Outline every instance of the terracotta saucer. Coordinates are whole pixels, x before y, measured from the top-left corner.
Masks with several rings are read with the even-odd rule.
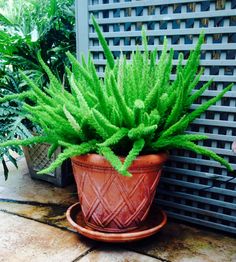
[[[87,226],[84,221],[80,205],[79,203],[75,203],[67,209],[66,215],[67,219],[72,226],[81,234],[91,239],[104,242],[109,242],[118,243],[135,241],[143,239],[148,237],[158,232],[165,225],[167,221],[167,217],[165,213],[154,204],[151,209],[148,217],[143,225],[138,229],[129,232],[123,233],[108,233],[97,231]]]

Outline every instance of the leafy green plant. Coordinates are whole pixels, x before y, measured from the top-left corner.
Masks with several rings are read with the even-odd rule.
[[[11,65],[13,71],[23,70],[28,76],[40,81],[43,85],[47,83],[48,79],[37,59],[37,51],[41,49],[43,58],[50,67],[53,72],[63,81],[65,71],[64,68],[64,64],[67,59],[65,53],[66,51],[71,50],[74,54],[75,50],[75,35],[74,26],[75,22],[74,13],[73,0],[68,0],[64,1],[60,0],[54,0],[38,1],[34,0],[22,1],[9,1],[5,8],[0,13],[0,61],[3,66],[7,66]]]
[[[72,65],[72,72],[67,67],[67,74],[71,92],[66,91],[61,83],[55,76],[39,55],[38,56],[42,66],[47,73],[51,83],[43,91],[31,80],[25,74],[21,75],[32,89],[20,95],[22,99],[26,98],[31,100],[31,104],[25,100],[23,108],[27,114],[28,119],[37,124],[43,129],[42,135],[21,141],[8,141],[0,145],[2,147],[13,145],[26,145],[45,142],[52,144],[47,155],[51,156],[58,146],[64,147],[64,152],[60,154],[50,167],[39,172],[43,174],[51,171],[63,162],[66,158],[91,152],[96,152],[104,156],[119,173],[125,176],[131,176],[128,169],[132,162],[138,155],[153,153],[174,148],[180,148],[190,150],[209,157],[219,162],[230,170],[232,169],[228,162],[213,152],[195,143],[200,140],[207,139],[206,135],[188,134],[184,133],[189,124],[223,96],[233,85],[227,87],[215,97],[202,104],[197,109],[190,111],[191,104],[211,85],[212,81],[207,82],[199,89],[192,92],[200,80],[203,70],[199,70],[200,49],[205,37],[201,34],[195,49],[191,52],[186,64],[182,65],[183,53],[179,54],[175,80],[170,80],[170,75],[172,71],[173,49],[167,52],[167,39],[164,40],[164,48],[156,64],[157,50],[148,53],[145,31],[142,32],[144,53],[138,49],[132,53],[131,61],[127,61],[126,56],[121,54],[120,58],[115,60],[94,18],[92,18],[95,29],[107,60],[104,79],[99,79],[93,60],[90,55],[87,63],[79,63],[71,53],[66,53]],[[126,155],[124,162],[119,159],[118,155]],[[4,97],[2,102],[11,98]]]
[[[32,126],[25,118],[24,114],[22,113],[21,108],[22,102],[15,99],[11,101],[7,102],[0,105],[0,140],[1,142],[13,139],[17,137],[24,139],[32,137],[32,135],[29,130]],[[14,92],[17,97],[20,93],[21,89],[20,85],[22,81],[20,77],[16,77],[16,73],[7,67],[5,67],[0,70],[1,76],[0,81],[0,93],[3,95],[9,95],[13,98]],[[8,168],[7,161],[12,162],[17,168],[17,162],[14,156],[22,154],[22,149],[18,146],[12,146],[7,148],[0,148],[0,160],[2,163],[3,168],[5,177],[6,180],[8,176]],[[17,154],[13,154],[14,151]]]
[[[25,123],[23,122],[25,121],[21,111],[19,111],[17,106],[9,106],[9,103],[7,102],[0,107],[0,141],[6,141],[15,137],[27,138],[32,137],[32,135],[26,127]],[[21,154],[21,149],[17,146],[12,145],[12,146],[5,148],[0,148],[0,159],[2,163],[2,165],[4,169],[5,178],[7,179],[8,175],[8,169],[6,160],[4,156],[10,161],[17,167],[17,161],[13,155],[12,153],[14,152],[19,155]]]
[[[32,122],[26,119],[22,110],[22,103],[18,98],[20,93],[23,92],[29,88],[26,82],[20,76],[20,70],[37,83],[41,89],[49,81],[47,76],[40,64],[37,58],[37,51],[42,49],[42,56],[44,60],[50,67],[54,74],[66,85],[65,70],[64,64],[69,62],[65,53],[68,49],[75,53],[75,34],[74,27],[75,21],[73,0],[47,0],[43,1],[31,0],[12,0],[3,2],[0,9],[0,98],[9,95],[16,98],[9,103],[0,105],[0,142],[17,138],[24,139],[32,137],[29,131],[39,131],[36,125],[32,125]],[[14,164],[17,164],[11,151],[15,151],[19,154],[23,153],[19,147],[14,146],[7,149],[0,149],[0,160],[3,165],[5,178],[8,174],[8,169],[5,161],[6,157]]]

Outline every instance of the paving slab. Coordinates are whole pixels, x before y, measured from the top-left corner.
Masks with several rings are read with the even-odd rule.
[[[3,262],[70,262],[74,260],[92,247],[81,238],[76,234],[37,222],[16,216],[7,214],[0,212],[0,261]]]
[[[77,261],[82,262],[155,262],[162,261],[155,258],[150,257],[145,255],[139,254],[135,252],[129,251],[119,248],[117,248],[113,247],[112,249],[108,248],[101,248],[93,251],[88,254]]]
[[[2,211],[9,214],[15,214],[19,216],[31,219],[47,224],[74,231],[74,230],[67,221],[66,216],[65,214],[68,207],[69,206],[53,205],[54,204],[46,205],[42,204],[38,205],[32,204],[27,204],[19,202],[15,202],[3,201],[0,200],[0,211]]]
[[[154,236],[139,242],[125,245],[125,247],[135,251],[136,249],[140,252],[173,262],[236,262],[236,238],[231,237],[224,234],[212,232],[205,229],[201,229],[169,221],[165,228]]]
[[[69,205],[78,201],[75,186],[71,186],[64,188],[58,188],[47,182],[31,179],[24,159],[20,159],[18,171],[11,165],[8,181],[4,181],[3,174],[3,170],[0,169],[0,211],[0,244],[0,261],[7,262],[50,261],[72,261],[82,255],[79,261],[100,261],[104,262],[109,261],[120,261],[124,262],[135,261],[153,261],[188,262],[236,262],[236,239],[223,234],[217,233],[169,221],[166,227],[161,231],[152,237],[136,243],[120,245],[103,244],[99,244],[93,241],[89,241],[78,234],[72,233],[73,230],[65,219],[65,212]],[[100,247],[84,256],[83,255],[92,246]],[[69,231],[58,229],[58,227]]]
[[[0,198],[9,199],[21,200],[26,201],[34,201],[44,203],[57,203],[61,204],[68,205],[72,204],[78,201],[77,198],[77,194],[76,190],[75,185],[68,186],[65,188],[60,188],[56,187],[49,183],[44,181],[35,180],[31,179],[30,175],[28,173],[28,169],[24,158],[18,161],[19,168],[17,170],[13,165],[9,165],[10,168],[9,177],[6,182],[3,175],[3,171],[0,164]]]

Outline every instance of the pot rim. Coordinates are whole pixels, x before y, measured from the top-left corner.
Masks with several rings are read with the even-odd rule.
[[[167,151],[163,151],[158,153],[154,154],[141,155],[136,158],[129,169],[136,168],[143,168],[148,167],[146,168],[155,167],[161,165],[162,165],[167,161],[169,154]],[[108,162],[104,156],[94,153],[90,153],[88,154],[71,157],[72,162],[79,163],[77,164],[84,165],[88,166],[86,165],[101,167],[113,168],[109,162]],[[119,157],[122,162],[124,162],[125,158],[126,157]]]

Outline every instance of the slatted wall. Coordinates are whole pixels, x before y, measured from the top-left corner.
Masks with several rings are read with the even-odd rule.
[[[161,50],[165,34],[169,43],[169,47],[173,47],[175,51],[174,57],[177,64],[178,52],[183,52],[186,59],[190,51],[194,46],[202,29],[206,32],[205,43],[202,48],[201,65],[205,67],[205,71],[202,82],[214,78],[215,82],[191,108],[196,108],[200,104],[210,98],[216,96],[228,83],[236,81],[236,0],[218,0],[210,1],[194,0],[119,0],[77,0],[77,49],[78,59],[83,52],[86,56],[90,50],[96,64],[99,74],[103,77],[103,70],[106,62],[100,45],[89,20],[90,14],[94,14],[103,31],[111,49],[116,57],[119,56],[121,49],[128,57],[131,51],[135,49],[135,45],[141,43],[140,31],[143,25],[147,30],[149,49],[156,47]],[[236,175],[230,174],[216,162],[187,151],[173,150],[172,155],[165,169],[165,173],[159,187],[157,200],[170,217],[229,232],[236,233]],[[232,142],[236,139],[236,84],[231,91],[227,93],[223,99],[213,106],[192,124],[188,132],[195,133],[205,133],[209,136],[209,140],[200,143],[226,158],[236,170],[236,154],[231,151]]]

